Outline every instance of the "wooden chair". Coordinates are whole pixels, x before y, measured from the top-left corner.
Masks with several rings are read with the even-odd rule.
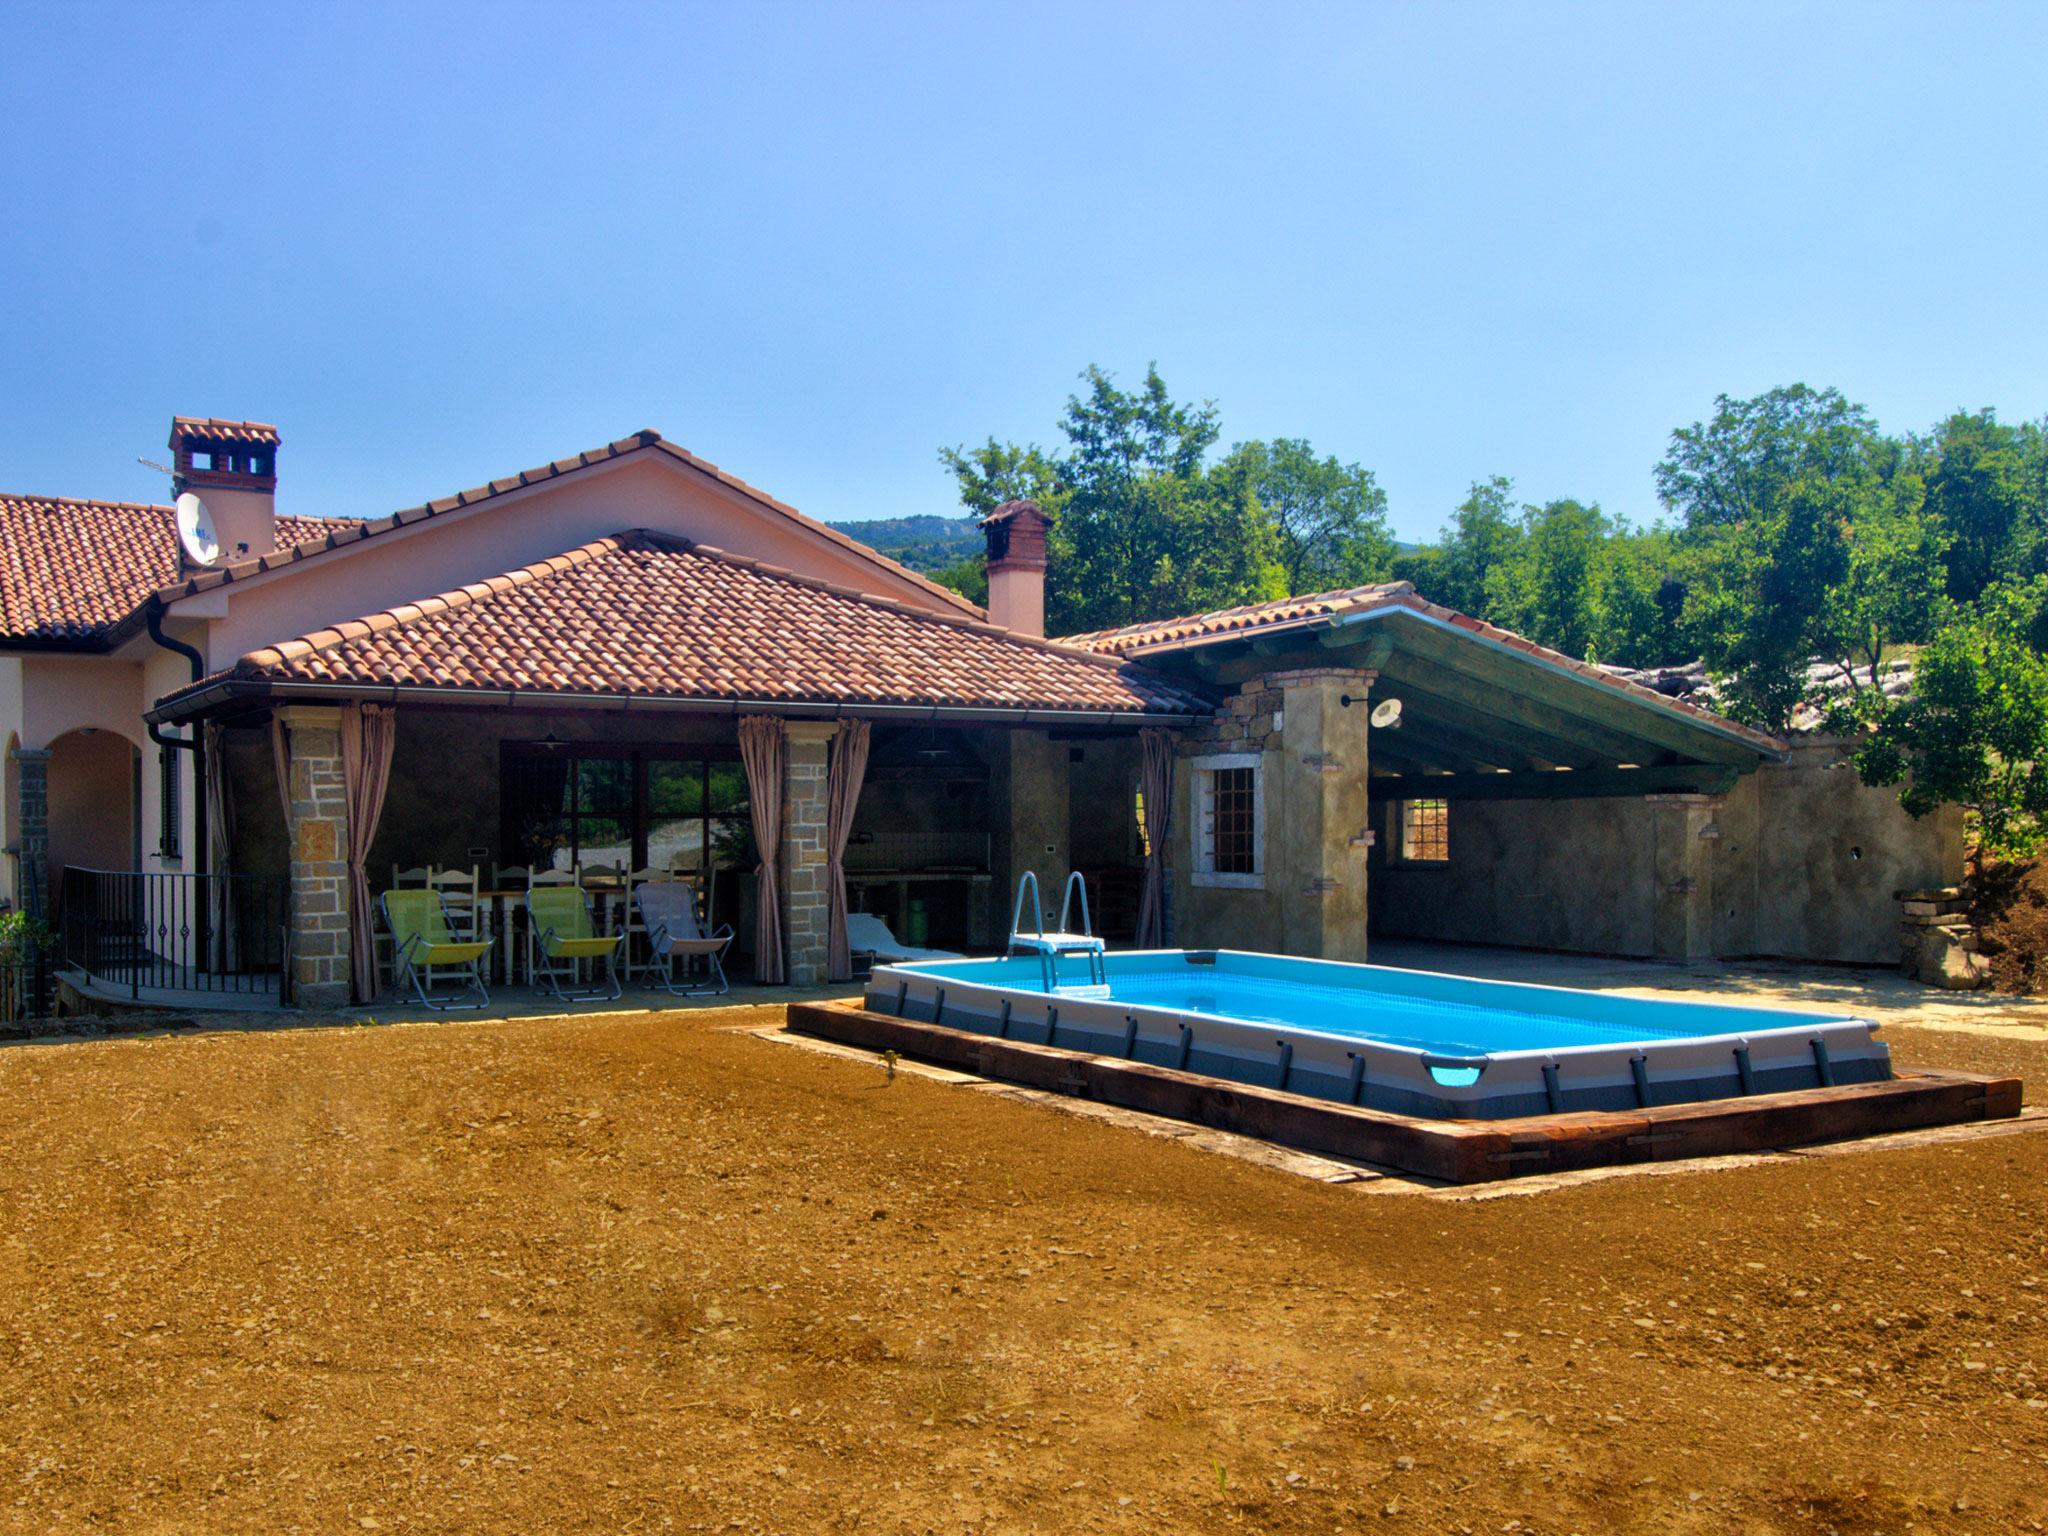
[[[484,919],[480,895],[482,889],[478,868],[440,867],[430,876],[428,885],[439,893],[454,931],[470,939],[480,937]]]

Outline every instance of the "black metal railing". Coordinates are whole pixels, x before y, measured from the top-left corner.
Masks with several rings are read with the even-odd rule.
[[[59,939],[64,965],[81,972],[99,988],[125,991],[136,1001],[154,992],[193,992],[272,996],[280,1005],[290,1002],[289,881],[281,876],[92,870],[71,867],[62,874]]]

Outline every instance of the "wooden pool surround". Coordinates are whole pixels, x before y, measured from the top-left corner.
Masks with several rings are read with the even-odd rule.
[[[1476,1183],[1544,1173],[1766,1150],[2019,1115],[2022,1096],[2020,1079],[1926,1069],[1907,1070],[1888,1081],[1620,1111],[1581,1112],[1487,1121],[1418,1118],[1338,1103],[1140,1062],[1023,1042],[894,1017],[849,1002],[789,1005],[787,1028],[852,1046],[902,1055],[946,1067],[1167,1117],[1451,1183]]]

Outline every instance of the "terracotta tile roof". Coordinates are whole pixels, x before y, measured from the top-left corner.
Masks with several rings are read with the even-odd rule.
[[[1773,755],[1785,752],[1786,743],[1679,698],[1673,698],[1601,667],[1538,644],[1508,630],[1421,598],[1409,582],[1391,582],[1293,597],[1260,604],[1064,637],[1061,643],[1124,658],[1162,656],[1251,634],[1294,628],[1315,629],[1347,615],[1374,609],[1399,609],[1421,615],[1481,639],[1537,659],[1669,713],[1689,717],[1723,734],[1735,735]]]
[[[126,617],[160,587],[178,577],[182,561],[172,506],[0,494],[0,643],[15,640],[88,643]],[[277,521],[278,545],[283,548],[352,528],[353,520],[280,516]]]
[[[1345,612],[1375,598],[1398,592],[1413,592],[1409,583],[1384,583],[1312,594],[1063,637],[1062,643],[1104,653],[1120,655],[1151,647],[1177,648],[1180,643],[1223,638],[1240,631],[1259,630]]]
[[[382,517],[351,523],[345,536],[319,539],[266,556],[257,556],[200,572],[166,587],[160,594],[168,601],[266,571],[465,508],[521,488],[538,484],[643,449],[659,451],[716,479],[762,507],[799,524],[808,531],[895,572],[951,610],[980,619],[985,612],[965,598],[795,509],[704,459],[664,439],[657,430],[647,429],[609,444]]]
[[[1213,712],[1213,701],[1185,685],[1133,665],[827,583],[671,536],[635,529],[493,578],[250,653],[232,668],[161,701],[167,714],[225,684],[304,684],[577,694],[684,700],[931,706],[956,709],[1113,711],[1170,715]]]
[[[212,441],[277,446],[280,442],[279,431],[274,425],[260,422],[173,416],[171,440],[174,446],[179,438],[189,436],[206,438]]]

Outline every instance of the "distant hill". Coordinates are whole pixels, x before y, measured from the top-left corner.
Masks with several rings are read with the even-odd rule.
[[[829,525],[835,530],[868,545],[916,571],[927,573],[949,566],[984,549],[984,538],[969,517],[952,518],[928,514],[901,518],[833,523]]]

